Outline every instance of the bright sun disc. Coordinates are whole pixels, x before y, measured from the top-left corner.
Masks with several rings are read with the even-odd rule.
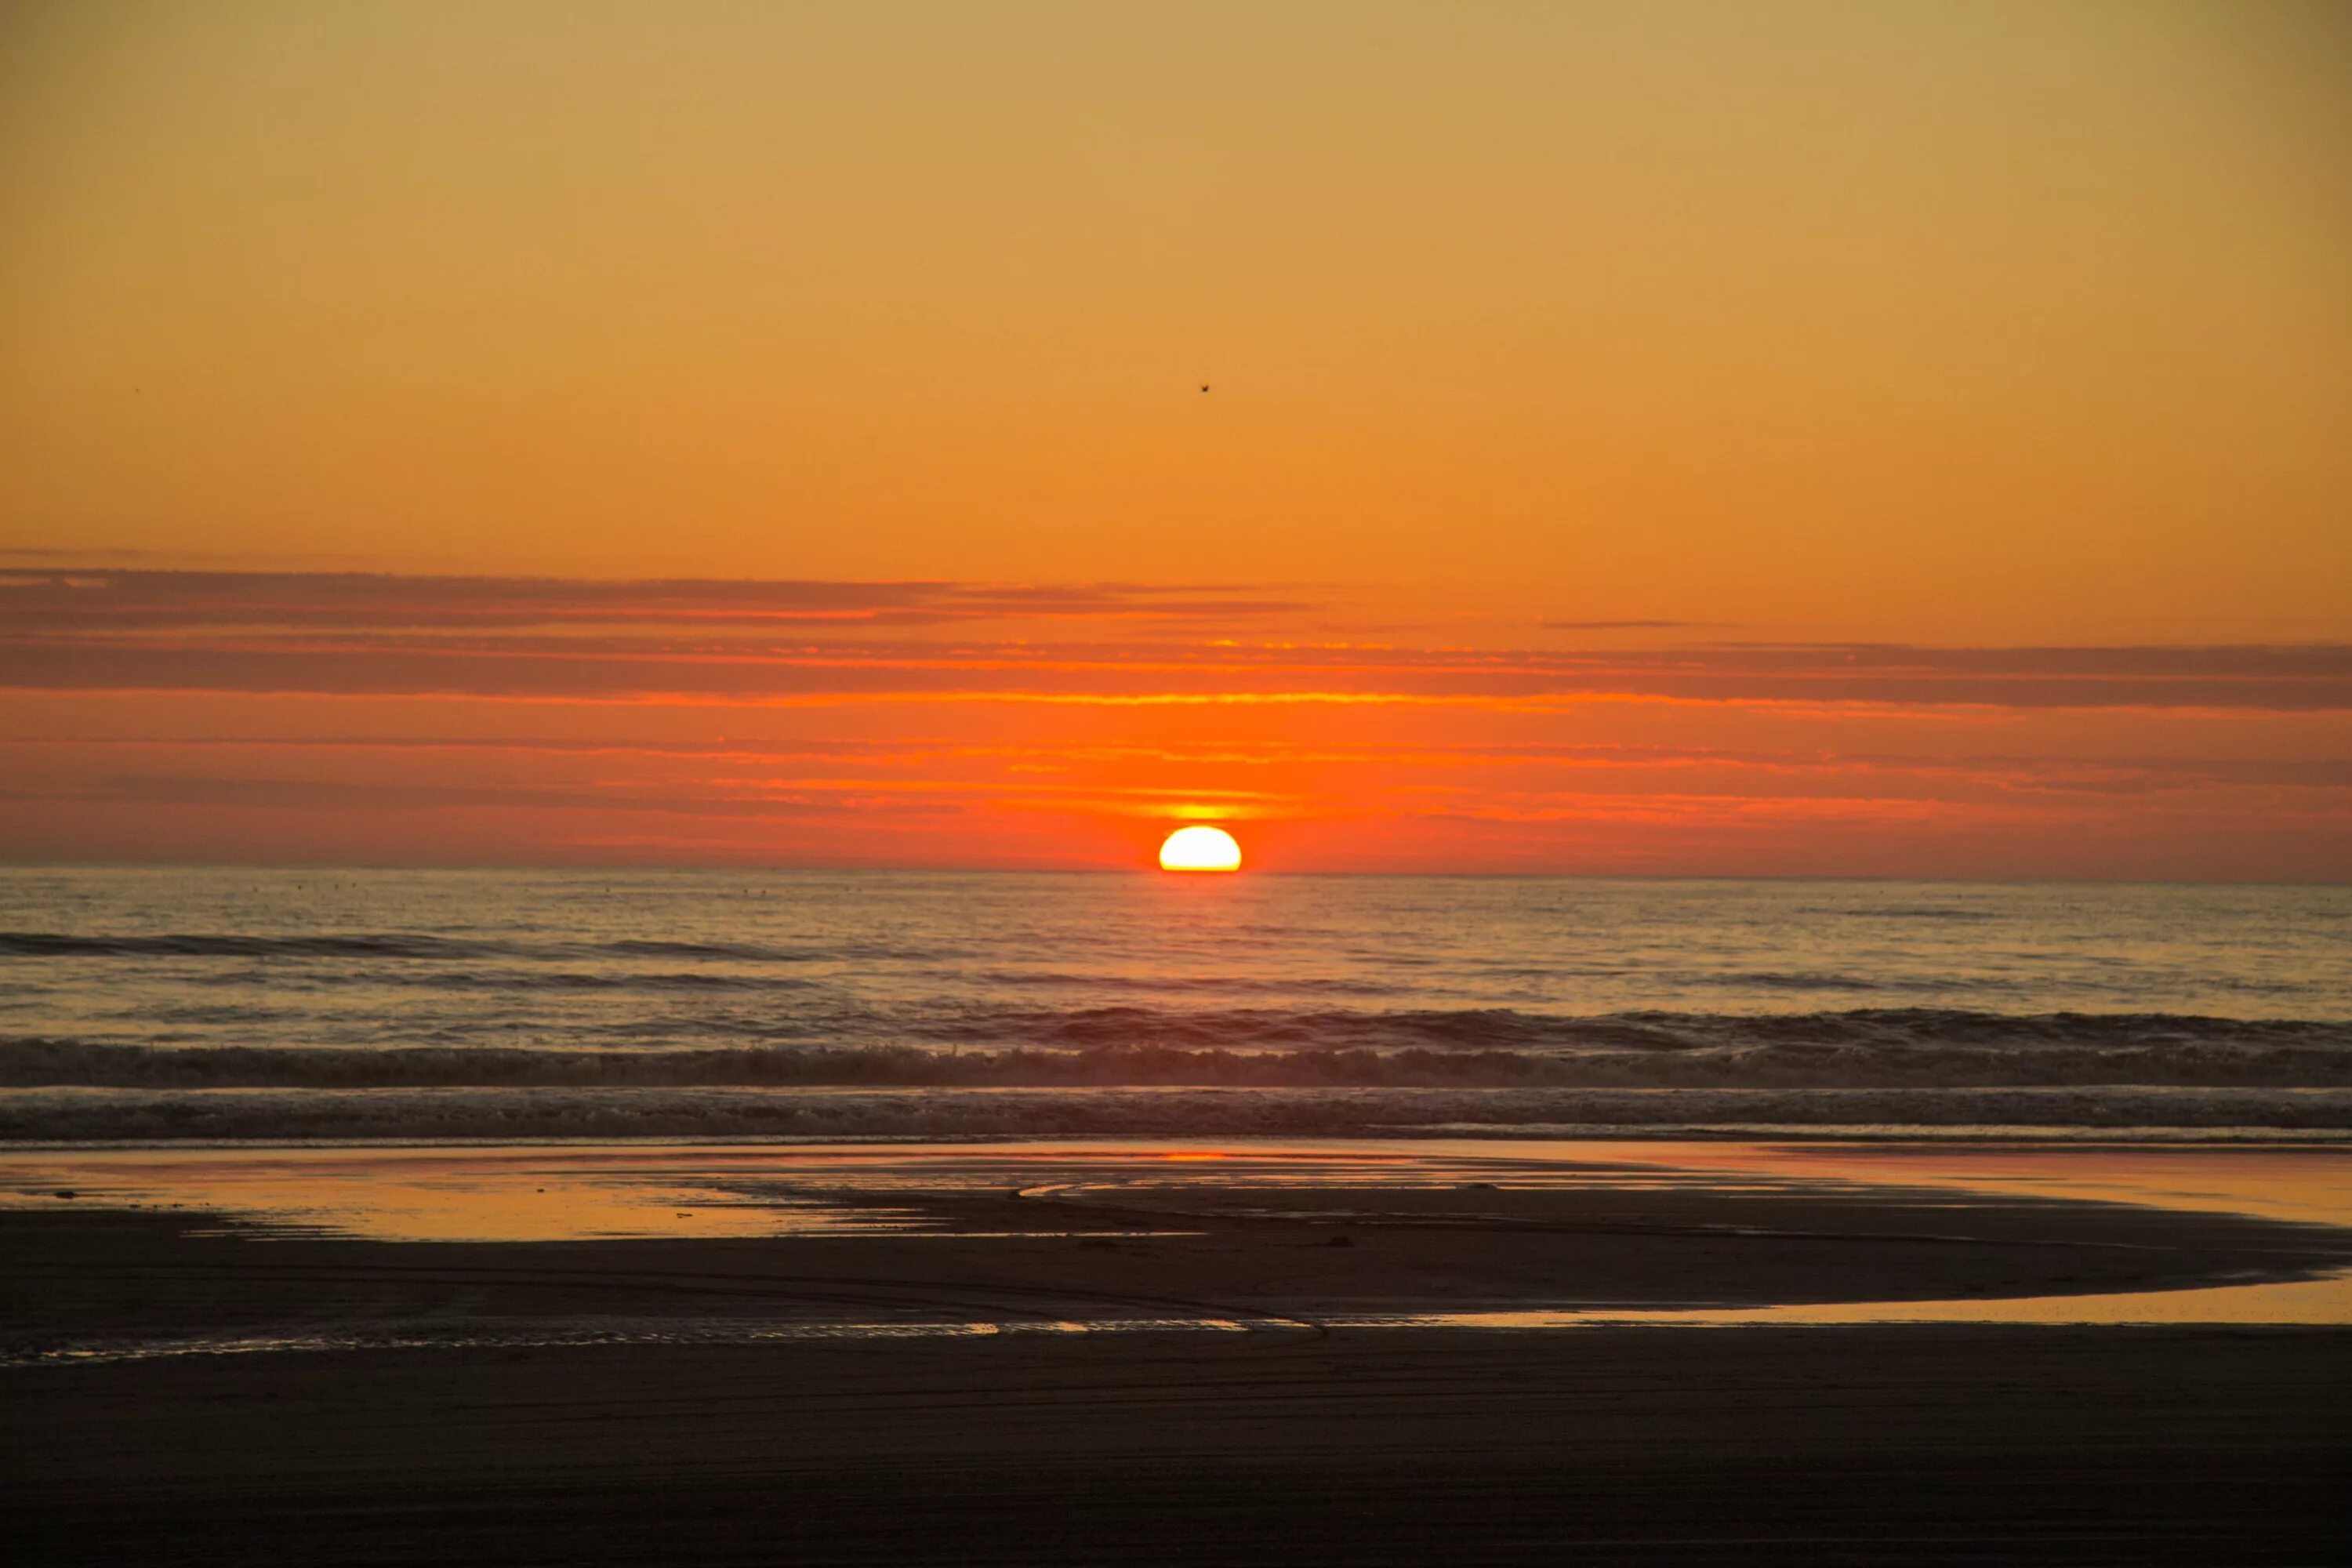
[[[1197,826],[1181,828],[1171,834],[1160,847],[1159,863],[1163,871],[1234,871],[1241,866],[1241,852],[1233,836],[1219,828]]]

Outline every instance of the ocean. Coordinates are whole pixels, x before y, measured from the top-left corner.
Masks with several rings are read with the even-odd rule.
[[[1144,1133],[1391,1136],[1793,1131],[2304,1139],[2352,1135],[2352,888],[1156,874],[77,868],[0,870],[0,1138],[22,1140],[978,1137]]]

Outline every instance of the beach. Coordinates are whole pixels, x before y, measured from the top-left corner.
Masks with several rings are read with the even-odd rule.
[[[1264,877],[1206,884],[1126,878],[680,872],[310,872],[215,868],[15,872],[0,889],[0,1413],[10,1563],[2323,1563],[2352,1535],[2352,991],[2342,889]]]
[[[2338,1559],[2347,1532],[2347,1335],[2336,1331],[1854,1329],[1689,1333],[1618,1328],[1569,1335],[1355,1331],[1273,1342],[1206,1336],[824,1342],[770,1346],[345,1352],[15,1371],[5,1375],[15,1562],[766,1562],[1185,1563],[2318,1563]]]
[[[2351,1230],[2337,1224],[2347,1152],[2333,1148],[1948,1149],[1913,1143],[1525,1144],[1460,1140],[1423,1147],[1370,1142],[16,1150],[2,1157],[9,1533],[31,1562],[247,1560],[260,1547],[300,1561],[1642,1562],[2315,1562],[2341,1548],[2352,1468]]]
[[[2352,1565],[2352,4],[1364,4],[122,3],[0,2],[0,1568],[827,1565]]]

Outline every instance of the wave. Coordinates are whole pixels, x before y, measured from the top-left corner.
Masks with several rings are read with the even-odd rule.
[[[1287,977],[1267,978],[1230,975],[1138,975],[995,969],[978,973],[971,978],[986,986],[1159,994],[1322,994],[1349,996],[1397,995],[1409,988],[1374,981],[1324,977]]]
[[[527,1047],[465,1042],[367,1047],[160,1046],[44,1037],[0,1037],[0,1085],[201,1088],[854,1086],[1010,1087],[1038,1086],[1822,1088],[2096,1086],[2352,1088],[2352,1025],[2150,1015],[2007,1016],[1927,1009],[1762,1016],[1635,1014],[1570,1018],[1496,1009],[1359,1013],[1236,1008],[1190,1013],[1106,1006],[1067,1012],[968,1008],[904,1018],[899,1038],[876,1039],[829,1028],[817,1016],[696,1018],[680,1026],[762,1041],[748,1045]],[[611,1029],[661,1038],[673,1031],[658,1022]]]
[[[1798,915],[1876,921],[1907,921],[1979,922],[1998,921],[2007,917],[1997,911],[1958,907],[1936,906],[1907,907],[1859,905],[1851,907],[1804,906],[1792,911]]]
[[[695,1089],[416,1089],[298,1092],[267,1089],[0,1089],[0,1140],[834,1139],[1164,1135],[1395,1137],[1820,1132],[1916,1136],[1930,1129],[1958,1136],[2310,1138],[2352,1134],[2352,1090],[2083,1089],[790,1089],[716,1087]]]
[[[602,944],[580,944],[590,951],[635,957],[692,958],[743,962],[772,962],[814,956],[807,951],[790,952],[750,944],[698,942],[644,939],[626,939]]]
[[[1886,989],[1882,983],[1860,977],[1821,972],[1745,971],[1719,973],[1702,973],[1683,977],[1682,984],[1736,988],[1813,991],[1822,990],[1866,992]],[[1952,989],[1958,983],[1950,977],[1940,977],[1931,984],[1937,990]],[[1915,987],[1920,984],[1915,980],[1907,984]]]
[[[295,980],[277,973],[268,976],[268,988],[289,990],[394,988],[430,993],[480,993],[521,996],[538,993],[741,993],[750,994],[811,991],[822,983],[789,974],[720,970],[643,972],[501,966],[483,969],[437,967],[424,974],[395,969],[343,968],[331,973],[307,973]],[[256,989],[246,977],[220,977],[223,989]]]
[[[479,957],[513,950],[509,944],[404,933],[274,937],[241,935],[166,934],[145,936],[88,936],[65,933],[0,931],[0,955],[31,957],[384,957],[441,959]]]
[[[661,958],[759,963],[789,963],[882,959],[934,959],[954,956],[933,949],[912,949],[854,941],[821,946],[790,948],[756,945],[627,939],[604,942],[539,943],[394,932],[280,935],[172,933],[143,935],[99,935],[36,931],[0,931],[0,957],[61,958],[231,957],[265,959],[366,958],[448,962],[487,958],[548,960],[620,958]]]
[[[1895,1058],[1907,1052],[1946,1058],[1974,1049],[2010,1057],[2036,1048],[2072,1055],[2101,1050],[2167,1050],[2179,1055],[2301,1047],[2352,1060],[2352,1024],[2294,1020],[2249,1020],[2179,1015],[2063,1013],[2025,1016],[1944,1008],[1883,1008],[1781,1014],[1723,1014],[1637,1011],[1592,1016],[1530,1012],[1508,1008],[1356,1010],[1313,1008],[1161,1008],[1114,1005],[1054,1010],[966,1005],[877,1021],[904,1037],[943,1045],[1000,1046],[1008,1043],[1055,1049],[1149,1048],[1202,1051],[1490,1050],[1547,1054],[1603,1052],[1722,1055],[1773,1048],[1784,1055],[1836,1052]]]

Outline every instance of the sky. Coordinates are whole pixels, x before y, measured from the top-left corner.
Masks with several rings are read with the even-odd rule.
[[[2299,0],[1275,5],[0,2],[0,858],[1139,867],[1173,825],[1224,823],[1258,868],[2331,879],[2352,868],[2352,6]]]

